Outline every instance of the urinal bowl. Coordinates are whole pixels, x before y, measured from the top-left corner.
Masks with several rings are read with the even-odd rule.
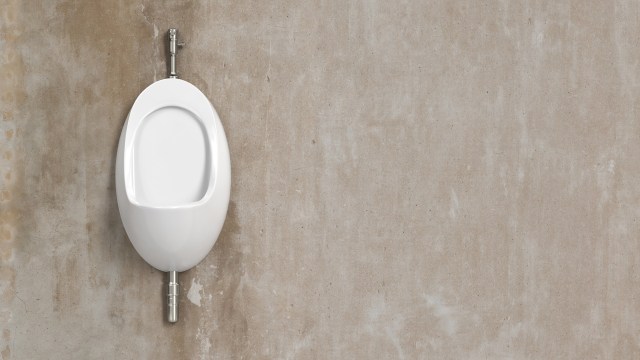
[[[199,263],[211,249],[217,240],[225,219],[230,195],[230,157],[225,133],[217,113],[206,97],[194,86],[183,80],[170,78],[155,82],[144,90],[135,101],[121,133],[116,162],[116,189],[118,205],[125,229],[135,249],[150,264],[161,271],[185,271]]]

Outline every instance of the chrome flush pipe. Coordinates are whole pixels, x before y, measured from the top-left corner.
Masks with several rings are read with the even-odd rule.
[[[170,63],[170,67],[169,78],[177,78],[176,67],[176,56],[178,48],[181,48],[185,43],[178,43],[177,29],[171,27],[168,32],[169,36],[169,43]]]
[[[178,318],[178,297],[179,293],[178,274],[176,271],[168,271],[169,277],[167,297],[168,295],[168,322],[173,323],[177,322]]]

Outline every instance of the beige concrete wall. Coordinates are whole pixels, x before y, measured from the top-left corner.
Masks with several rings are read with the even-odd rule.
[[[3,1],[0,7],[0,130],[0,359],[461,359],[640,358],[640,6],[637,1],[215,1]],[[170,25],[179,28],[187,46],[179,55],[179,73],[211,98],[225,126],[231,151],[233,182],[230,210],[222,235],[205,261],[182,276],[181,319],[175,326],[163,322],[163,275],[146,264],[131,247],[119,219],[114,186],[114,160],[119,132],[137,93],[166,74],[164,34]]]

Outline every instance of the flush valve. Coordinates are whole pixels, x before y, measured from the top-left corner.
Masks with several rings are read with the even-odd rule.
[[[171,27],[168,32],[169,36],[169,41],[170,63],[170,67],[169,78],[177,78],[176,67],[176,58],[177,50],[186,44],[178,42],[178,38],[177,29]]]

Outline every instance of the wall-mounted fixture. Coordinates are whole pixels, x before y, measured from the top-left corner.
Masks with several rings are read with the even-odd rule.
[[[170,68],[169,77],[151,84],[138,96],[129,113],[120,137],[116,163],[116,188],[118,205],[122,221],[131,242],[142,258],[155,268],[169,273],[168,292],[168,322],[176,322],[178,318],[178,272],[188,270],[204,259],[218,238],[226,216],[230,195],[230,161],[228,145],[223,127],[215,109],[205,95],[193,85],[177,78],[175,57],[179,46],[177,29],[169,29]]]

